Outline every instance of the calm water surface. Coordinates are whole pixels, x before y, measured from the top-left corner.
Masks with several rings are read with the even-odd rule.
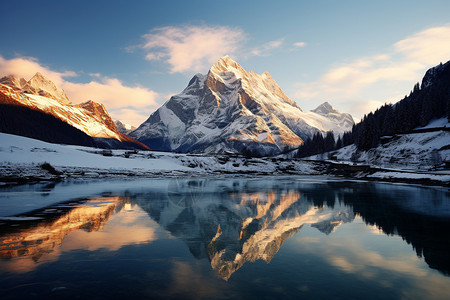
[[[372,183],[299,178],[257,178],[253,179],[167,179],[87,182],[70,182],[46,185],[42,184],[0,189],[0,299],[9,299],[281,299],[450,299],[450,192],[446,189]]]

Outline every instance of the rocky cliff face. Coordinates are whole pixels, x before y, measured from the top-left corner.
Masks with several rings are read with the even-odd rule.
[[[294,101],[287,97],[269,73],[257,74],[252,71],[248,72],[226,55],[212,66],[207,75],[198,74],[193,77],[186,88],[179,94],[174,96],[150,116],[148,120],[137,129],[129,135],[156,150],[198,153],[220,153],[229,152],[256,156],[273,155],[298,147],[304,140],[319,131],[335,130],[342,131],[340,126],[336,126],[336,121],[316,112],[303,112]],[[352,126],[345,123],[341,127],[350,130]]]
[[[91,116],[99,122],[105,124],[105,126],[109,129],[114,132],[118,132],[115,124],[111,117],[109,115],[106,109],[103,104],[97,103],[91,100],[89,100],[85,102],[78,105],[80,107],[90,112]]]

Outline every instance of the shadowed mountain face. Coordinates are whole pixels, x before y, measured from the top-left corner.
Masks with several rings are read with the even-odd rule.
[[[318,111],[303,112],[294,101],[287,97],[269,73],[258,74],[252,71],[247,71],[226,55],[213,65],[206,75],[198,74],[193,77],[186,88],[179,94],[174,96],[150,116],[147,121],[140,125],[130,136],[146,144],[152,149],[188,153],[219,153],[230,152],[253,156],[261,156],[275,154],[296,148],[307,138],[312,137],[315,133],[333,130],[337,135],[350,130],[353,124],[353,118],[348,114],[341,114],[329,105]]]
[[[427,264],[445,274],[450,274],[450,262],[448,255],[450,248],[450,206],[448,193],[422,188],[365,183],[338,182],[318,183],[301,183],[279,180],[216,180],[190,179],[159,182],[157,187],[141,187],[137,190],[127,189],[122,196],[88,200],[98,204],[80,208],[83,201],[72,201],[11,218],[2,218],[0,226],[0,258],[32,255],[37,260],[60,245],[63,238],[68,232],[81,229],[90,231],[101,229],[113,212],[119,213],[124,204],[137,205],[171,235],[185,242],[193,256],[199,259],[206,258],[219,278],[227,280],[245,264],[261,260],[269,263],[287,240],[307,226],[317,229],[325,235],[332,235],[343,224],[352,222],[357,216],[389,235],[399,235],[414,248],[418,256],[423,256]]]

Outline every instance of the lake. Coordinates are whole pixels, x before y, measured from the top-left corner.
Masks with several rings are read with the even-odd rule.
[[[350,181],[316,177],[255,178],[102,180],[92,182],[74,181],[5,187],[0,189],[0,294],[2,299],[288,299],[450,299],[450,192],[444,188]]]

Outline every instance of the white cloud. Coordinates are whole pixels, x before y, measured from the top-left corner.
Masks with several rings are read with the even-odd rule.
[[[37,72],[39,72],[54,82],[57,86],[61,86],[64,81],[63,77],[73,77],[78,75],[72,71],[59,72],[53,71],[48,67],[40,64],[36,58],[30,57],[19,57],[11,59],[6,59],[0,56],[0,75],[13,75],[24,78],[27,80],[31,79]]]
[[[146,88],[134,86],[127,86],[118,79],[105,77],[98,73],[89,74],[93,79],[87,83],[74,83],[65,79],[78,75],[72,71],[59,72],[52,70],[48,67],[40,63],[36,58],[28,57],[21,57],[10,59],[6,59],[0,56],[0,76],[8,75],[12,74],[29,80],[36,72],[40,72],[51,80],[59,87],[63,88],[71,101],[76,104],[84,101],[91,100],[104,104],[114,119],[119,119],[126,123],[136,126],[143,122],[157,105],[155,100],[159,94]]]
[[[394,45],[395,51],[403,54],[407,59],[419,62],[428,65],[436,65],[450,59],[450,25],[445,25],[447,26],[436,27],[425,30],[415,34],[405,39],[398,42]]]
[[[282,46],[284,42],[284,38],[282,38],[280,39],[268,42],[258,47],[253,49],[250,53],[251,55],[260,56],[268,56],[272,50],[276,49]]]
[[[158,95],[157,93],[146,88],[140,87],[131,87],[124,85],[121,81],[116,78],[112,78],[102,77],[103,78],[93,80],[88,83],[79,83],[65,82],[62,87],[66,92],[69,98],[75,103],[79,103],[88,100],[92,100],[104,104],[114,119],[119,119],[124,122],[135,126],[139,125],[149,116],[150,112],[148,109],[149,106],[158,106],[155,100]],[[146,114],[142,115],[144,107]]]
[[[426,70],[431,67],[450,59],[450,24],[421,31],[395,43],[389,52],[357,59],[350,62],[338,65],[331,69],[317,80],[312,82],[302,82],[297,84],[297,91],[294,96],[298,99],[306,101],[311,100],[322,101],[329,100],[334,104],[358,118],[369,111],[363,109],[373,107],[374,103],[381,103],[400,100],[392,97],[407,94],[415,82],[420,81]],[[367,101],[370,100],[371,105],[360,105],[361,101]]]
[[[114,120],[119,120],[124,123],[137,127],[145,121],[149,117],[151,112],[155,110],[156,106],[150,106],[145,108],[123,107],[112,109],[107,110]]]
[[[297,42],[293,43],[293,46],[298,48],[305,47],[306,45],[306,43],[304,42]]]
[[[245,39],[244,33],[239,29],[223,26],[191,26],[175,27],[171,26],[156,28],[143,36],[145,43],[139,47],[147,51],[146,60],[159,60],[170,64],[170,73],[190,71],[202,71],[217,60],[222,56],[236,52],[239,47],[239,43]]]

